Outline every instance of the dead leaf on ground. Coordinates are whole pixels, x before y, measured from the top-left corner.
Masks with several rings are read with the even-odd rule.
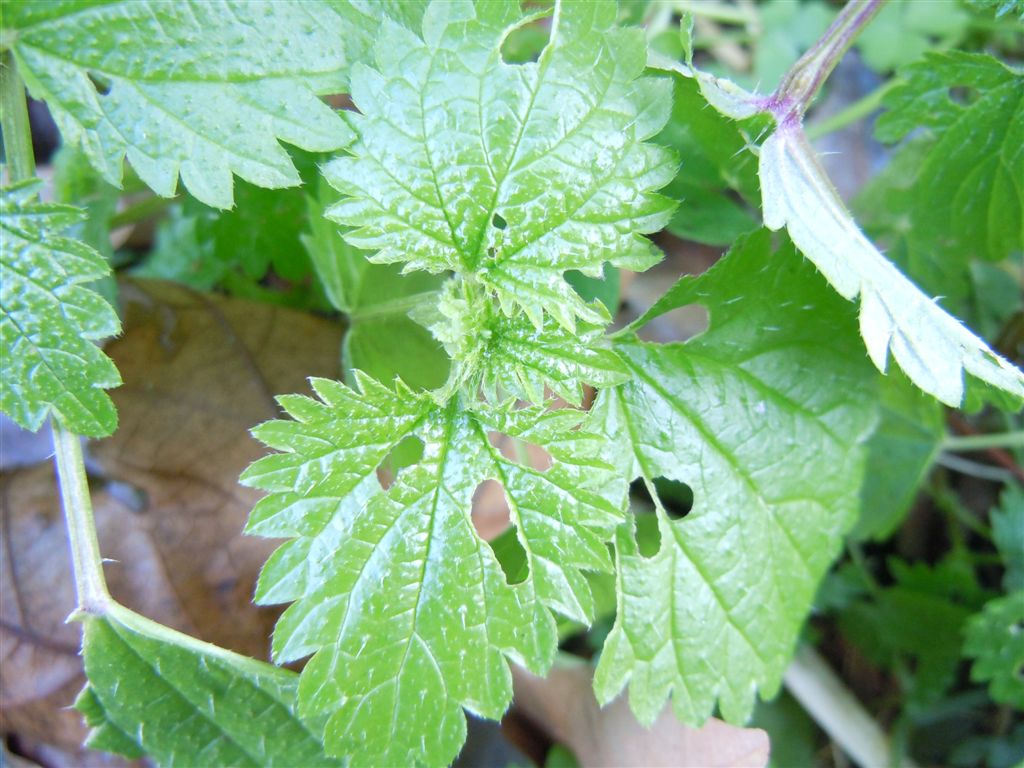
[[[246,518],[259,493],[237,485],[238,474],[264,451],[247,430],[280,413],[273,395],[308,390],[307,375],[338,377],[341,328],[336,323],[294,311],[228,298],[202,295],[166,282],[126,282],[120,295],[125,309],[125,335],[106,346],[126,384],[111,393],[121,417],[115,436],[86,446],[101,552],[112,561],[104,568],[112,593],[123,604],[179,630],[257,658],[266,658],[275,611],[253,607],[250,601],[258,572],[275,543],[240,535]],[[18,736],[20,746],[40,744],[32,754],[46,765],[110,765],[101,755],[79,750],[85,732],[78,713],[66,710],[84,682],[78,655],[80,627],[63,623],[75,604],[67,546],[53,470],[48,463],[0,475],[2,518],[0,557],[0,728]]]
[[[690,728],[680,723],[668,706],[648,730],[637,722],[623,695],[603,709],[598,705],[592,690],[592,669],[588,663],[578,664],[554,667],[547,678],[539,678],[518,667],[513,667],[515,705],[554,740],[569,747],[583,767],[652,768],[663,766],[705,768],[762,768],[768,764],[769,740],[764,730],[732,726],[713,718],[700,728]]]

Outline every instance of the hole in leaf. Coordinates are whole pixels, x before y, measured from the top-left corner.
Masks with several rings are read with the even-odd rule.
[[[638,336],[645,341],[661,343],[684,341],[694,338],[705,332],[709,326],[709,313],[706,307],[700,304],[689,304],[672,310],[651,320],[638,331]]]
[[[678,520],[683,518],[693,509],[694,497],[692,489],[685,483],[662,477],[653,480],[656,490],[668,517],[673,520]]]
[[[692,509],[694,501],[693,490],[685,483],[662,477],[658,477],[653,482],[655,490],[668,518],[672,520],[683,519]],[[655,504],[648,491],[646,484],[641,481],[635,481],[631,487],[631,494],[638,502],[647,507],[653,509]]]
[[[397,478],[402,469],[414,465],[422,459],[424,447],[423,443],[419,438],[412,436],[407,436],[396,445],[381,463],[377,470],[378,479],[384,489],[390,488]]]
[[[492,225],[499,230],[505,230],[507,226],[507,222],[500,214],[496,212],[492,218]]]
[[[109,78],[94,72],[88,72],[87,75],[90,81],[99,95],[104,96],[109,94],[112,88],[112,83]]]
[[[509,584],[515,584],[524,581],[528,574],[528,565],[525,551],[517,538],[515,529],[510,525],[508,503],[503,486],[492,478],[481,483],[474,492],[472,505],[474,526],[478,534],[491,548],[504,573]]]
[[[519,464],[544,472],[548,471],[553,464],[553,457],[541,446],[521,440],[499,432],[492,431],[488,433],[488,438],[492,445],[499,450],[504,457]]]
[[[540,12],[540,16],[528,17],[506,33],[500,49],[501,58],[505,64],[520,65],[537,60],[550,39],[551,16],[554,8],[548,8]]]

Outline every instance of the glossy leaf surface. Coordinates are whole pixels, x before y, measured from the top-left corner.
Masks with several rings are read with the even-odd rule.
[[[545,312],[571,330],[577,317],[600,324],[608,319],[597,307],[585,304],[563,277],[570,268],[598,277],[604,263],[644,270],[660,258],[655,248],[638,234],[658,231],[668,219],[673,204],[653,192],[674,176],[674,160],[665,149],[641,143],[665,124],[671,100],[667,82],[643,79],[644,49],[641,31],[616,29],[614,3],[557,3],[551,22],[550,40],[536,63],[506,64],[500,55],[503,38],[521,20],[517,3],[436,2],[427,9],[420,34],[386,23],[374,49],[374,65],[353,67],[352,96],[361,114],[346,115],[358,137],[349,156],[335,160],[325,169],[328,178],[347,198],[328,214],[353,230],[345,236],[353,245],[375,251],[374,260],[432,272],[457,271],[494,291],[506,314],[520,306],[538,327]]]
[[[403,388],[393,391],[365,377],[357,377],[361,392],[327,380],[313,380],[320,401],[294,396],[280,398],[293,420],[269,422],[256,429],[257,438],[282,452],[257,461],[243,476],[244,482],[271,492],[255,507],[247,531],[260,535],[293,538],[270,558],[259,582],[257,600],[267,603],[295,601],[280,619],[274,637],[275,657],[283,662],[314,654],[301,675],[300,712],[327,715],[327,749],[366,765],[451,762],[465,738],[463,707],[490,718],[499,718],[512,698],[506,657],[541,672],[550,664],[557,638],[550,609],[584,622],[592,616],[593,600],[582,570],[608,571],[612,566],[606,546],[618,521],[625,487],[600,459],[605,444],[597,436],[577,429],[582,412],[461,405],[456,397],[443,406]],[[491,549],[476,534],[470,515],[473,493],[488,478],[502,483],[529,571],[526,579],[510,585]],[[504,458],[489,439],[491,431],[545,447],[555,462],[544,472]],[[422,442],[422,459],[401,471],[385,492],[375,473],[392,451],[410,437]]]
[[[213,207],[228,208],[232,206],[232,173],[265,188],[299,184],[299,176],[278,139],[312,151],[336,150],[352,139],[343,122],[317,95],[344,91],[349,66],[365,56],[378,23],[379,7],[346,2],[162,2],[158,0],[66,1],[50,3],[14,3],[5,9],[3,26],[23,77],[33,95],[47,102],[66,142],[79,144],[94,164],[112,184],[120,184],[125,156],[150,188],[164,196],[173,195],[178,177],[195,197]],[[408,15],[415,16],[415,4],[408,4]]]

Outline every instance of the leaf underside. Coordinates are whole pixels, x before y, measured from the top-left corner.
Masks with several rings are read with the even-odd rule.
[[[889,353],[916,385],[949,406],[958,407],[964,400],[965,372],[1019,400],[1024,400],[1024,373],[992,351],[988,345],[940,307],[937,301],[928,297],[875,248],[856,225],[838,197],[799,127],[782,125],[763,143],[759,164],[765,224],[774,230],[785,226],[797,247],[817,266],[839,294],[851,300],[860,295],[860,329],[870,357],[880,371],[886,371]]]
[[[750,714],[758,687],[766,697],[776,691],[818,584],[839,550],[843,534],[854,522],[864,461],[863,442],[876,420],[872,403],[875,375],[859,351],[852,314],[790,246],[772,255],[767,231],[744,240],[706,276],[682,279],[641,321],[689,303],[707,303],[711,313],[711,330],[689,343],[658,346],[631,340],[616,345],[633,373],[633,381],[600,394],[593,413],[619,449],[618,464],[628,476],[652,481],[660,476],[688,484],[693,492],[694,508],[683,520],[673,521],[659,508],[660,549],[650,558],[640,555],[630,527],[621,528],[616,539],[619,602],[616,622],[599,662],[594,684],[600,701],[610,701],[628,682],[631,706],[642,722],[652,723],[670,693],[677,716],[690,723],[702,723],[717,703],[726,720],[742,723]]]
[[[70,206],[39,202],[36,197],[41,181],[31,180],[0,189],[0,363],[0,409],[27,430],[37,431],[51,413],[76,433],[96,437],[108,436],[117,426],[117,413],[105,390],[122,382],[113,363],[93,341],[118,334],[121,325],[111,305],[85,284],[109,274],[107,263],[98,252],[76,240],[60,236],[61,232],[84,219],[84,211]]]

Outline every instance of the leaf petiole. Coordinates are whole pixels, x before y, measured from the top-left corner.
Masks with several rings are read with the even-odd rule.
[[[54,458],[57,471],[71,552],[77,599],[77,608],[73,616],[84,614],[102,615],[108,613],[112,601],[105,582],[101,557],[79,436],[70,431],[55,418],[51,420],[54,449]]]

